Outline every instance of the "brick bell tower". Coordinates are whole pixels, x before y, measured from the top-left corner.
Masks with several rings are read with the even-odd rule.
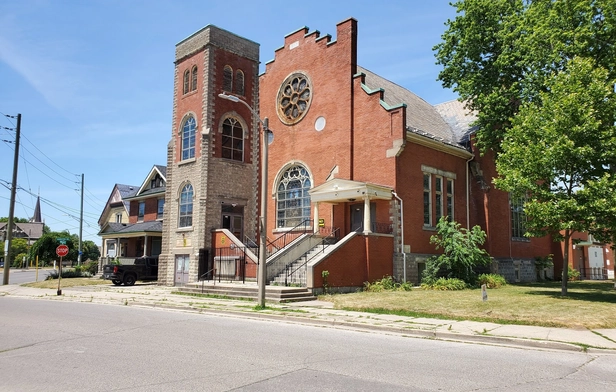
[[[210,268],[208,264],[212,242],[212,230],[226,228],[241,241],[246,237],[255,239],[257,227],[257,201],[259,152],[258,123],[248,108],[241,104],[218,98],[219,93],[231,94],[243,100],[253,108],[258,109],[259,44],[209,24],[176,45],[172,128],[171,139],[167,148],[167,171],[161,254],[159,260],[159,284],[171,286],[194,282]]]

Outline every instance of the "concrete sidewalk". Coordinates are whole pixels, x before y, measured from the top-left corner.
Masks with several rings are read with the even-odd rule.
[[[336,310],[330,302],[314,301],[287,303],[268,303],[265,310],[254,310],[253,306],[254,302],[246,301],[173,294],[174,288],[159,286],[155,284],[139,284],[131,287],[103,285],[63,288],[59,297],[56,289],[39,289],[14,285],[0,286],[0,297],[5,296],[43,300],[87,302],[125,306],[135,306],[214,314],[226,316],[254,318],[351,329],[368,330],[441,340],[474,342],[489,344],[580,351],[597,351],[616,354],[616,329],[600,329],[596,330],[556,328],[514,325],[504,325],[487,322],[461,321],[375,314],[371,313]]]

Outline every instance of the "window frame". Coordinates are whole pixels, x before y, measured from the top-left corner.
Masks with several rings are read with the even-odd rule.
[[[194,158],[196,149],[196,131],[197,125],[196,120],[193,115],[189,115],[183,122],[180,132],[181,132],[181,159],[182,161]],[[191,123],[192,127],[188,125]]]
[[[198,67],[195,65],[194,65],[191,70],[191,74],[190,89],[191,92],[197,90],[198,72]]]
[[[180,193],[180,196],[178,202],[178,228],[188,228],[192,227],[193,208],[194,190],[190,183],[187,183],[182,186]]]
[[[526,200],[526,196],[514,197],[511,193],[509,194],[510,208],[511,239],[519,240],[528,241],[528,238],[524,235],[526,232],[526,225],[527,217],[524,211],[524,204]]]
[[[159,198],[157,201],[157,219],[161,219],[163,218],[164,210],[165,199],[163,198]]]
[[[138,212],[137,219],[138,217],[138,222],[140,222],[144,221],[146,205],[145,201],[139,201],[138,204]]]
[[[190,82],[190,72],[187,68],[183,74],[183,94],[187,94],[189,92]]]
[[[222,126],[221,147],[221,158],[239,162],[244,162],[244,146],[245,130],[241,121],[233,117],[228,117],[223,120]],[[236,132],[238,128],[241,135],[237,136]],[[229,156],[225,156],[227,151]]]
[[[245,80],[243,71],[239,69],[238,68],[235,72],[235,78],[233,86],[234,88],[234,93],[238,95],[244,96],[245,94]]]
[[[225,65],[223,69],[222,88],[223,91],[230,93],[232,93],[233,89],[233,70],[231,66],[227,65]]]
[[[454,209],[455,203],[454,192],[455,186],[454,188],[455,183],[453,178],[446,178],[446,189],[445,187],[446,195],[446,202],[445,206],[448,219],[450,222],[454,221]]]
[[[433,227],[433,223],[432,200],[432,177],[431,173],[423,172],[423,210],[424,208],[423,215],[424,215],[423,224],[424,227]]]
[[[300,164],[292,164],[280,173],[276,182],[276,229],[290,229],[310,219],[311,215],[311,200],[308,192],[312,187],[313,182],[311,174],[305,166]],[[300,187],[289,187],[289,185],[299,183]]]

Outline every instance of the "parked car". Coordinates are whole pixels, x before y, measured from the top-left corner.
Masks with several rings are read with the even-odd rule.
[[[144,257],[136,258],[133,264],[108,264],[103,266],[103,279],[111,280],[114,285],[119,285],[123,284],[127,286],[133,286],[137,280],[142,281],[155,281],[158,277],[158,256],[148,256]]]

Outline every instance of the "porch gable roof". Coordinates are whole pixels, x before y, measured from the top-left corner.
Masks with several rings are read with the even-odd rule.
[[[377,199],[388,200],[392,200],[392,188],[364,182],[334,178],[308,191],[312,202],[328,202],[333,203],[368,199],[372,200]]]

